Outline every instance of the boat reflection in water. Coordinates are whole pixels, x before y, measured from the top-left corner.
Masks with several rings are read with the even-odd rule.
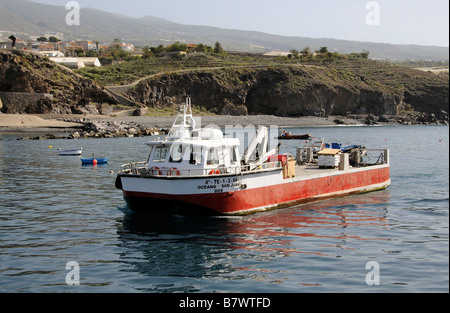
[[[390,198],[389,190],[379,192],[328,200],[281,210],[263,212],[248,216],[224,217],[169,215],[165,213],[152,213],[136,212],[126,209],[122,226],[118,232],[124,247],[130,250],[122,256],[124,261],[133,265],[141,274],[158,279],[164,277],[163,281],[171,281],[171,287],[157,286],[149,287],[148,291],[196,291],[196,286],[188,283],[178,286],[169,277],[177,277],[183,280],[190,278],[209,278],[230,280],[245,279],[270,282],[280,282],[295,279],[295,268],[306,266],[310,263],[339,258],[343,251],[357,252],[359,244],[366,247],[368,242],[386,240],[382,235],[389,226],[386,222],[387,209],[386,204]],[[266,262],[279,257],[292,258],[285,261],[290,265],[285,268],[273,268],[273,262]],[[322,284],[310,280],[298,284]],[[324,246],[324,238],[330,242]]]

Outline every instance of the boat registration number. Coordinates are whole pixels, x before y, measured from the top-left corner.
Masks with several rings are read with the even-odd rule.
[[[214,193],[220,193],[224,192],[224,189],[229,188],[239,187],[240,185],[238,178],[234,177],[232,178],[226,178],[208,179],[204,181],[204,183],[198,185],[197,188],[199,190],[214,190]]]

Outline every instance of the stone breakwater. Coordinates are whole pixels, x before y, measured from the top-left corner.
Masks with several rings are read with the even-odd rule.
[[[31,136],[19,138],[18,140],[29,139],[35,140],[56,139],[67,139],[90,138],[109,138],[132,137],[140,137],[160,135],[165,135],[169,131],[166,129],[160,129],[152,127],[147,127],[133,121],[128,122],[122,121],[92,120],[84,118],[65,118],[60,120],[66,122],[78,123],[84,125],[79,128],[75,128],[68,133],[60,134],[48,134],[37,136]]]

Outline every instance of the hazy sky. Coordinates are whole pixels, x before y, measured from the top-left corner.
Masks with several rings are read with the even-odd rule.
[[[148,15],[167,19],[181,24],[202,25],[244,30],[252,30],[281,35],[320,38],[330,38],[402,44],[417,44],[426,45],[449,46],[449,0],[380,0],[376,1],[360,0],[215,0],[77,0],[82,9],[88,7],[138,18]],[[65,6],[68,0],[33,0],[31,1]]]

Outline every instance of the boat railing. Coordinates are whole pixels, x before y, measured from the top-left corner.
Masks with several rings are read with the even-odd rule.
[[[366,166],[374,165],[389,164],[389,149],[365,149],[363,153],[361,155],[361,165]]]
[[[137,175],[144,177],[176,177],[180,176],[182,177],[205,176],[230,175],[238,175],[244,173],[252,173],[264,171],[268,171],[278,169],[282,169],[282,163],[279,161],[275,162],[262,163],[256,166],[254,165],[232,166],[227,167],[221,166],[214,168],[184,169],[179,169],[174,167],[170,168],[162,167],[148,167],[148,162],[134,162],[125,164],[121,166],[120,174]]]
[[[251,165],[245,165],[241,166],[241,171],[245,173],[250,172],[258,172],[262,170],[270,170],[279,168],[280,170],[282,167],[282,162],[280,161],[277,161],[273,162],[268,162],[255,165],[249,164]]]
[[[147,168],[147,162],[143,161],[144,162],[132,162],[121,165],[120,173],[127,174],[131,174],[138,175],[143,169]]]

